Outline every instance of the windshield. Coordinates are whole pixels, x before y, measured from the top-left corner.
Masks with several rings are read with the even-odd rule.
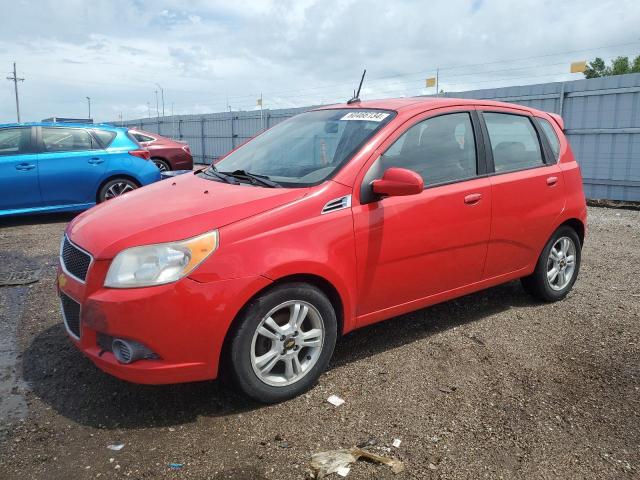
[[[250,141],[214,165],[218,172],[228,173],[241,171],[256,176],[263,176],[283,186],[301,187],[318,184],[330,177],[358,151],[360,147],[395,116],[394,112],[382,110],[364,109],[334,109],[308,112],[296,116],[281,123]]]

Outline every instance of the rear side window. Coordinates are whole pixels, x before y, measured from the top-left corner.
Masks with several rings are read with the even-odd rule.
[[[8,128],[4,129],[0,129],[0,156],[16,155],[26,153],[28,152],[30,131],[30,128]]]
[[[55,153],[56,152],[82,151],[100,149],[101,147],[93,136],[86,130],[79,128],[70,128],[42,127],[42,140],[45,152]]]
[[[457,181],[471,178],[477,175],[477,168],[475,142],[470,116],[467,112],[442,115],[425,120],[412,126],[390,146],[381,158],[384,168],[397,167],[413,170],[422,176],[425,185],[433,185]]]
[[[539,140],[535,129],[530,119],[526,116],[498,113],[483,112],[483,116],[486,124],[492,148],[495,172],[499,173],[536,167],[544,164]]]
[[[536,117],[544,132],[544,133],[548,140],[550,145],[556,161],[559,159],[560,151],[560,144],[559,139],[553,127],[549,121],[543,118]]]
[[[139,142],[150,142],[155,141],[155,139],[146,135],[145,135],[138,133],[132,133],[132,134],[136,139]]]
[[[102,145],[103,148],[108,148],[111,143],[115,137],[116,133],[112,131],[100,130],[93,130],[94,135],[96,136]]]

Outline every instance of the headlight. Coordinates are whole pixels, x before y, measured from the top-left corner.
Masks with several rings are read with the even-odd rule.
[[[114,259],[108,271],[104,285],[113,288],[129,288],[159,285],[174,282],[187,275],[216,250],[218,243],[218,231],[216,230],[187,240],[151,245],[130,248],[122,251]]]

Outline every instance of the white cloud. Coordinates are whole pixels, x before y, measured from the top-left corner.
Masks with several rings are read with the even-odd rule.
[[[424,79],[440,67],[440,86],[450,91],[575,78],[567,73],[569,61],[604,56],[640,54],[640,38],[637,33],[640,10],[635,0],[542,2],[538,0],[504,1],[493,0],[401,1],[328,0],[227,2],[162,0],[154,2],[139,0],[93,1],[72,0],[23,1],[3,5],[4,22],[0,34],[0,67],[8,72],[14,59],[26,81],[20,85],[24,119],[35,120],[54,115],[83,116],[86,108],[85,96],[91,96],[94,115],[99,120],[116,119],[121,111],[126,119],[147,114],[147,101],[155,105],[155,82],[164,86],[167,113],[173,101],[177,114],[225,110],[228,96],[232,108],[254,109],[256,97],[263,91],[265,106],[274,108],[331,102],[348,99],[364,67],[369,71],[362,98],[413,95],[432,91],[424,89]],[[0,85],[0,122],[14,120],[12,84],[4,79]],[[639,42],[611,49],[588,50],[594,47]],[[510,59],[523,59],[517,62],[491,63]]]

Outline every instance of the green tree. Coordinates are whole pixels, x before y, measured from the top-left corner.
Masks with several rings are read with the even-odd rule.
[[[594,60],[589,63],[584,72],[584,76],[588,79],[601,77],[611,75],[610,70],[606,65],[603,59],[597,56]]]
[[[597,57],[589,63],[584,72],[585,78],[594,78],[631,73],[640,73],[640,54],[631,63],[629,57],[623,56],[619,56],[612,60],[610,68],[607,66],[602,58]]]
[[[618,75],[630,73],[630,65],[628,57],[619,56],[612,61],[611,71],[611,75]]]

